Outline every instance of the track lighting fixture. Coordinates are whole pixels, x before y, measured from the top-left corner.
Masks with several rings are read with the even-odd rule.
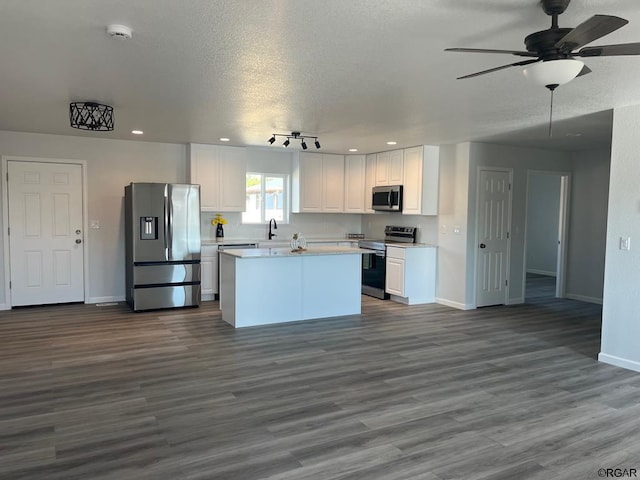
[[[283,143],[284,148],[290,146],[290,140],[292,139],[301,141],[301,147],[303,150],[307,150],[308,146],[304,139],[314,139],[314,144],[317,149],[321,148],[318,137],[314,136],[306,136],[297,131],[294,131],[289,134],[278,134],[274,133],[268,140],[269,143],[272,144],[276,141],[276,136],[286,137],[286,139]]]

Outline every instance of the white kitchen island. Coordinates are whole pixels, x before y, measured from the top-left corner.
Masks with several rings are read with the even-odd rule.
[[[325,246],[294,253],[288,248],[267,248],[228,250],[220,253],[220,306],[223,320],[235,327],[242,327],[348,315],[361,313],[361,275],[362,255],[371,251],[355,247]]]

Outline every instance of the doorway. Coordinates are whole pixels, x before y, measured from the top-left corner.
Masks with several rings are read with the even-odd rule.
[[[5,298],[10,307],[32,305],[79,302],[85,301],[86,260],[85,229],[85,167],[83,162],[42,159],[9,158],[3,156],[4,204],[4,221],[8,228],[4,235],[5,280],[6,278]]]
[[[554,298],[563,298],[565,293],[566,239],[570,173],[529,170],[527,174],[527,195],[525,233],[524,276],[523,285],[525,285],[524,300],[528,302]]]

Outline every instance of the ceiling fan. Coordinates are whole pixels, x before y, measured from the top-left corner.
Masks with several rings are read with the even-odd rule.
[[[628,24],[628,20],[619,17],[606,15],[595,15],[574,28],[559,28],[558,23],[558,16],[564,12],[569,5],[570,0],[541,0],[540,3],[545,13],[552,17],[551,28],[536,32],[525,37],[526,51],[467,48],[447,48],[446,51],[459,52],[507,54],[528,58],[528,59],[466,75],[457,79],[470,78],[517,66],[532,66],[524,69],[525,76],[529,77],[553,91],[557,86],[566,83],[576,77],[590,73],[591,69],[575,57],[621,56],[626,55],[640,55],[640,42],[634,43],[584,47],[590,43]]]

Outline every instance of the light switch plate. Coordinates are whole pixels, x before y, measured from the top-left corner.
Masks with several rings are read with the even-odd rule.
[[[630,244],[631,238],[629,237],[620,237],[619,242],[619,249],[627,251],[630,250]]]

